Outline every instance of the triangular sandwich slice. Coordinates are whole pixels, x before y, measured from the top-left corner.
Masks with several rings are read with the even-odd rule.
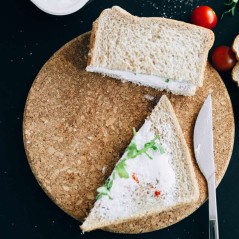
[[[139,219],[148,215],[158,214],[161,212],[169,210],[182,205],[194,202],[199,198],[199,190],[190,155],[178,121],[175,115],[172,105],[166,96],[162,96],[159,102],[138,132],[134,131],[134,137],[121,158],[116,165],[112,173],[106,181],[103,186],[97,189],[98,194],[93,208],[80,228],[84,231],[89,231],[108,226],[114,225],[134,219]]]
[[[113,8],[104,10],[93,25],[91,36],[90,48],[87,71],[99,73],[113,77],[117,79],[129,81],[138,84],[151,87],[162,90],[168,90],[175,94],[188,95],[186,96],[194,95],[197,87],[201,87],[203,84],[204,74],[208,53],[214,42],[214,33],[208,29],[179,21],[157,17],[141,17],[133,16],[118,6]]]

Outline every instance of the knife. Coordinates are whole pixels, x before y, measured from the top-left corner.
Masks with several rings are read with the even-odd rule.
[[[215,178],[214,153],[213,140],[213,134],[212,111],[212,98],[210,94],[205,101],[198,115],[195,126],[194,131],[194,149],[196,160],[201,171],[207,181],[208,186],[209,208],[209,239],[219,239],[218,223],[217,210],[216,193]]]

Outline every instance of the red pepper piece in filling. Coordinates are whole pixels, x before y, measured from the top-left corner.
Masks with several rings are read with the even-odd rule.
[[[161,193],[159,190],[155,190],[154,195],[155,197],[159,197]]]
[[[139,180],[136,174],[134,172],[132,175],[133,180],[138,184],[139,184]]]

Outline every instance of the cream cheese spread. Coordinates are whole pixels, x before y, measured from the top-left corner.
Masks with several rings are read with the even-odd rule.
[[[101,197],[101,199],[96,202],[95,207],[99,203],[105,207],[98,207],[100,214],[105,214],[106,212],[110,219],[123,218],[135,214],[142,206],[148,211],[155,203],[162,206],[166,206],[172,203],[174,199],[174,194],[176,182],[176,178],[175,173],[170,163],[171,155],[166,153],[152,150],[148,150],[147,152],[151,159],[146,155],[142,153],[135,158],[130,158],[126,160],[126,170],[130,178],[121,178],[114,170],[110,177],[113,182],[113,184],[109,192],[110,197],[106,196]],[[156,135],[150,130],[152,126],[150,121],[146,119],[145,123],[132,139],[139,149],[143,148],[145,144],[151,141]],[[120,163],[127,155],[127,151],[126,151],[118,163]],[[108,212],[112,209],[112,213]]]
[[[142,74],[117,70],[111,70],[106,68],[98,67],[90,67],[88,66],[85,70],[95,72],[111,76],[117,79],[123,79],[134,83],[152,87],[155,88],[163,89],[168,90],[174,93],[179,91],[186,95],[194,95],[196,90],[196,86],[185,81],[177,81],[160,77],[159,76]]]

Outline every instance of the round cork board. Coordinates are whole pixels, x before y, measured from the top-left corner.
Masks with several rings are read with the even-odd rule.
[[[123,83],[117,80],[97,74],[89,73],[84,70],[86,66],[89,40],[89,32],[71,41],[58,51],[43,67],[33,84],[26,102],[23,126],[24,143],[29,163],[34,174],[44,191],[60,208],[73,217],[79,220],[83,220],[93,206],[96,190],[110,174],[115,164],[132,138],[132,127],[139,129],[158,101],[162,94],[167,94],[174,108],[183,131],[192,156],[200,189],[200,197],[197,203],[179,208],[153,216],[104,229],[106,230],[124,233],[138,233],[151,231],[166,227],[175,223],[188,216],[204,203],[207,197],[206,183],[195,162],[192,141],[194,124],[199,110],[208,94],[212,93],[213,105],[214,137],[215,151],[216,179],[218,184],[225,173],[231,156],[234,139],[234,120],[231,102],[224,84],[217,72],[208,64],[206,68],[204,86],[198,90],[195,96],[191,97],[178,96],[129,83]]]

